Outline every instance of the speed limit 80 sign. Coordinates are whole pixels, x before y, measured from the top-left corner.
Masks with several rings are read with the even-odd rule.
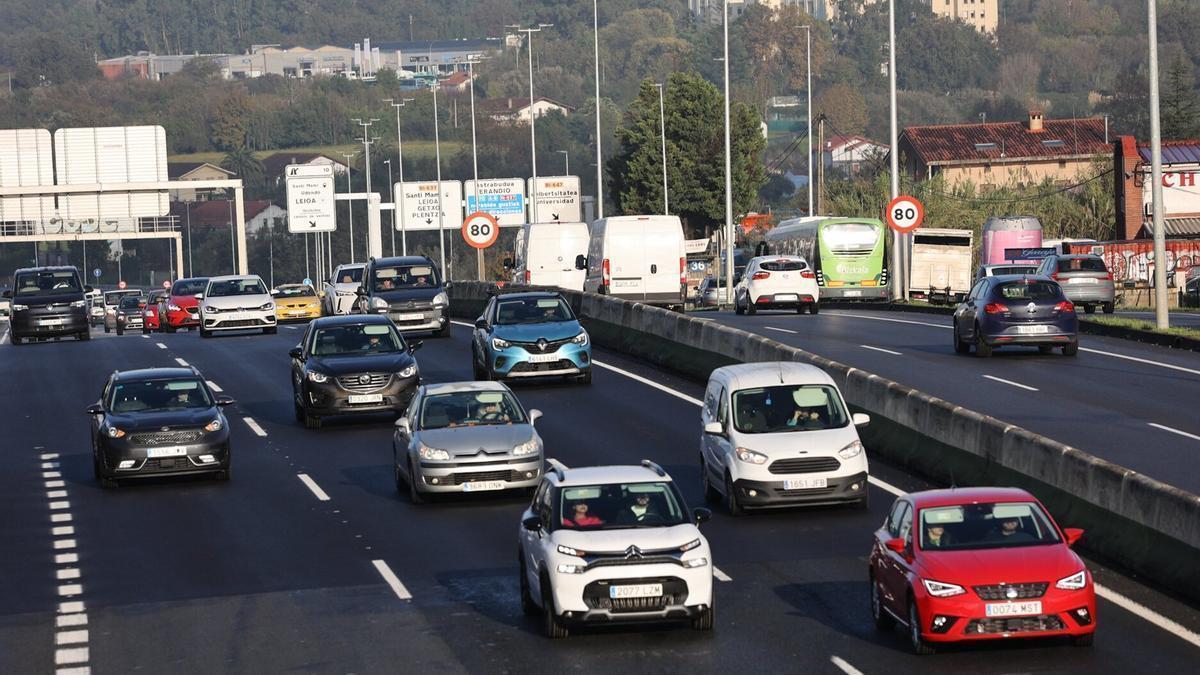
[[[497,239],[499,232],[499,226],[496,219],[488,212],[478,211],[469,215],[464,219],[462,227],[462,235],[467,244],[478,249],[484,249],[490,247]]]
[[[901,195],[891,201],[887,207],[885,216],[888,226],[895,231],[902,233],[909,233],[919,228],[923,221],[924,215],[924,209],[922,203],[914,197]]]

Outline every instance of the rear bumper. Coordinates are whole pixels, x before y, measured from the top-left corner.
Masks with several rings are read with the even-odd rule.
[[[759,309],[789,309],[817,304],[818,301],[816,296],[811,294],[797,293],[799,294],[786,294],[764,295],[754,298],[753,305]],[[780,299],[779,295],[795,295],[797,299]]]
[[[857,286],[849,287],[842,286],[838,287],[822,286],[820,290],[820,298],[825,299],[852,300],[885,300],[891,297],[888,286],[864,287]]]
[[[1115,297],[1115,291],[1111,284],[1105,285],[1101,284],[1082,286],[1072,286],[1064,283],[1062,286],[1064,293],[1068,299],[1075,303],[1100,303],[1113,302]]]

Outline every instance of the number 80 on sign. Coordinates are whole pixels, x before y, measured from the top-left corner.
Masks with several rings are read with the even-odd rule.
[[[909,233],[919,228],[923,221],[924,211],[922,203],[914,197],[901,195],[890,201],[887,207],[885,217],[889,227],[894,230],[901,233]]]
[[[485,249],[494,244],[498,237],[499,231],[499,226],[496,219],[488,212],[478,211],[469,215],[464,219],[462,227],[462,235],[467,244],[478,249]]]

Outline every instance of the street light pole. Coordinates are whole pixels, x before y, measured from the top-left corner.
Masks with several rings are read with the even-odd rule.
[[[447,269],[446,256],[446,245],[444,229],[444,206],[442,202],[442,187],[440,153],[440,135],[437,102],[437,91],[439,87],[435,76],[435,83],[432,89],[433,101],[433,114],[435,125],[435,156],[438,202],[438,227],[440,258],[440,271],[444,276],[445,280],[451,280],[451,272]]]
[[[808,216],[814,216],[814,197],[813,174],[812,116],[811,112],[812,102],[811,40],[811,25],[798,26],[806,31],[806,63],[807,75],[806,94],[807,98],[806,109],[806,131],[808,138],[806,145],[808,150],[807,155]]]
[[[725,230],[726,276],[726,305],[733,303],[732,281],[734,264],[733,253],[733,239],[734,233],[732,208],[731,143],[729,87],[729,13],[728,0],[723,0],[723,44],[724,98],[723,102],[724,126]]]
[[[362,127],[363,133],[362,140],[364,147],[365,182],[368,205],[370,204],[371,184],[371,167],[370,163],[369,146],[376,141],[369,136],[369,129],[375,122],[380,121],[376,118],[371,118],[365,121],[356,118],[353,121]],[[353,234],[351,230],[350,253],[352,262],[356,262]]]
[[[474,88],[473,65],[480,62],[476,55],[469,55],[465,61],[468,67],[470,98],[471,131],[472,141],[473,189],[474,202],[476,211],[480,210],[478,198],[478,185],[479,181],[477,155],[476,122]],[[483,249],[476,249],[477,257],[477,279],[483,282],[485,274],[484,256]]]
[[[340,153],[346,160],[347,190],[347,194],[352,193],[351,172],[351,163],[352,159],[358,153]],[[347,200],[349,211],[349,227],[351,254],[350,262],[354,262],[353,249],[354,232],[352,200]],[[329,243],[330,247],[329,255],[330,259],[330,268],[332,271],[332,233],[329,234],[330,239]]]
[[[895,34],[895,0],[889,0],[889,56],[888,63],[890,114],[890,191],[891,199],[895,199],[899,194],[899,179],[897,125]],[[893,231],[891,263],[892,271],[892,289],[891,296],[893,300],[907,299],[907,283],[904,273],[902,247],[905,239],[899,232]]]
[[[594,96],[596,137],[596,192],[597,218],[604,218],[603,199],[603,171],[602,152],[600,96],[599,92],[600,76],[598,42],[598,0],[593,0],[594,20],[594,76],[595,92]]]
[[[1169,328],[1169,316],[1167,284],[1167,269],[1163,207],[1162,165],[1157,33],[1157,0],[1148,0],[1148,18],[1151,148],[1152,158],[1152,205],[1155,307],[1155,321],[1158,329]]]
[[[391,236],[391,254],[394,258],[396,254],[395,243],[395,235],[396,211],[394,195],[394,185],[392,181],[392,173],[391,160],[387,159],[383,161],[387,167],[388,175],[389,201],[393,202]]]
[[[507,26],[521,33],[526,33],[528,41],[529,53],[528,75],[529,79],[529,107],[531,147],[531,160],[532,178],[529,221],[534,223],[538,222],[537,213],[537,182],[536,141],[536,114],[533,81],[533,34],[554,25],[550,24],[539,23],[535,28],[521,28],[516,25]]]
[[[414,100],[413,98],[402,98],[398,103],[393,99],[383,99],[394,108],[396,113],[397,147],[398,156],[397,161],[397,168],[399,180],[402,187],[400,194],[400,203],[395,203],[395,196],[393,195],[394,208],[400,211],[399,219],[401,234],[402,255],[407,255],[406,226],[405,214],[402,205],[404,198],[403,185],[404,181],[401,124],[400,126],[400,110],[405,104]],[[393,218],[393,229],[395,229],[395,212]]]
[[[662,83],[656,83],[653,85],[657,88],[659,97],[660,117],[661,152],[662,162],[664,215],[669,215],[668,182],[665,125],[664,91],[665,85]]]

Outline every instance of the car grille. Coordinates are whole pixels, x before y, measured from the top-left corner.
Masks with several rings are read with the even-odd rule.
[[[590,570],[594,568],[637,565],[658,564],[663,564],[682,565],[680,559],[669,556],[650,556],[638,558],[626,558],[623,554],[616,557],[603,557],[588,563],[587,568]]]
[[[566,339],[553,341],[547,341],[545,349],[541,349],[536,342],[510,342],[514,346],[521,347],[526,351],[533,354],[553,353],[563,346],[571,342],[570,338]]]
[[[840,467],[840,462],[836,458],[828,457],[805,457],[801,458],[792,458],[777,460],[769,464],[769,471],[774,474],[816,473],[837,471]]]
[[[565,359],[561,359],[557,361],[545,363],[536,363],[522,362],[514,364],[509,372],[514,373],[529,373],[555,371],[575,368],[575,365],[569,360]]]
[[[341,376],[337,377],[337,382],[342,388],[352,392],[365,393],[376,391],[387,385],[391,377],[390,373],[366,373]],[[362,382],[361,379],[364,375],[368,378],[368,382]]]
[[[199,311],[198,307],[187,307],[186,310],[190,317],[199,317]]]
[[[144,471],[168,471],[189,468],[193,466],[187,457],[174,457],[172,458],[158,458],[148,459],[141,469]]]
[[[512,482],[525,480],[525,475],[523,471],[504,471],[458,473],[452,474],[449,478],[453,485],[461,485],[468,482],[493,481],[505,481]]]
[[[220,327],[224,328],[237,327],[257,327],[262,326],[265,322],[261,320],[253,319],[248,319],[246,320],[226,320],[220,321]]]
[[[655,577],[647,578],[594,581],[586,586],[583,593],[583,600],[590,609],[606,609],[616,612],[658,611],[672,605],[683,605],[688,596],[687,582],[675,577]],[[627,598],[613,599],[609,597],[609,587],[615,585],[651,584],[649,583],[661,583],[663,587],[663,595],[655,598]]]
[[[979,597],[986,600],[1030,599],[1042,597],[1048,586],[1047,582],[987,585],[974,586],[973,588]],[[1009,589],[1014,589],[1017,594],[1011,598],[1006,594]]]
[[[985,634],[1018,633],[1053,631],[1063,630],[1065,626],[1062,620],[1056,615],[1035,616],[995,618],[985,619],[975,619],[969,622],[965,630],[965,634]]]
[[[134,445],[144,446],[173,445],[192,443],[200,439],[203,431],[197,430],[175,430],[175,431],[136,433],[130,435],[129,442]]]

